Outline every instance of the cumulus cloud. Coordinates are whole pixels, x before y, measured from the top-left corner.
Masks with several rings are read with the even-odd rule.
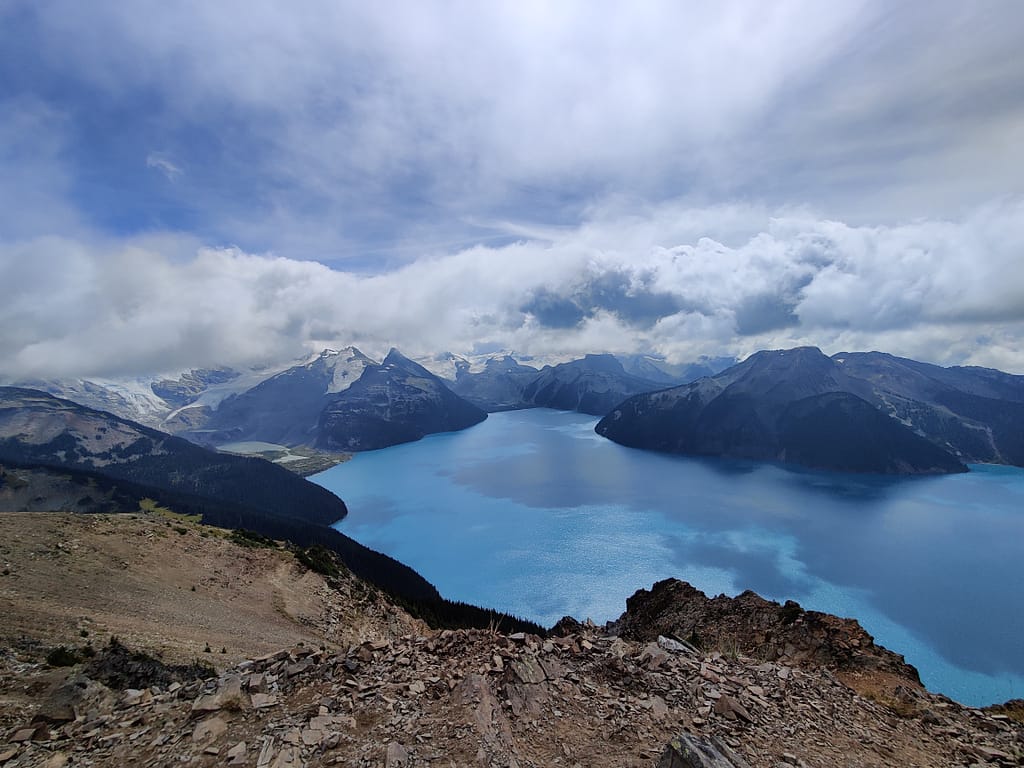
[[[975,4],[937,0],[925,14],[881,0],[696,3],[654,0],[637,7],[610,2],[420,3],[402,5],[310,0],[287,6],[267,0],[95,2],[1,3],[0,98],[0,360],[9,375],[137,373],[286,357],[326,344],[355,343],[379,354],[393,343],[412,353],[509,348],[532,354],[655,351],[677,360],[810,342],[832,350],[878,348],[940,362],[969,362],[1022,370],[1021,198],[1024,194],[1024,60],[1018,54],[1024,11],[1014,0]]]
[[[829,351],[877,349],[947,364],[984,364],[1024,373],[1024,273],[1016,268],[1024,241],[1024,199],[988,205],[957,221],[923,221],[892,227],[860,227],[788,212],[770,217],[758,208],[730,213],[738,231],[757,231],[730,244],[707,237],[666,246],[649,219],[595,220],[547,240],[525,240],[499,247],[476,247],[370,275],[314,263],[223,248],[194,248],[195,243],[170,236],[127,244],[43,238],[0,249],[0,353],[8,376],[144,374],[212,364],[241,365],[288,358],[326,346],[352,343],[378,355],[394,344],[411,354],[505,348],[536,355],[575,355],[596,351],[652,351],[678,362],[724,352],[742,356],[759,348],[814,343]],[[721,210],[702,211],[680,206],[673,215],[664,207],[655,218],[721,221]],[[601,250],[590,245],[593,231],[621,233]]]

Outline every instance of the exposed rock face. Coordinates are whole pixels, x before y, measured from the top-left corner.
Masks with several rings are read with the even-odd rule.
[[[967,471],[962,462],[935,439],[926,439],[883,409],[884,401],[871,381],[853,376],[845,365],[827,357],[814,347],[759,353],[717,375],[684,386],[636,396],[620,404],[595,427],[598,433],[625,445],[677,453],[790,462],[830,470],[895,474],[929,474]]]
[[[43,695],[33,721],[39,723],[61,724],[75,721],[79,717],[86,717],[91,710],[112,708],[118,697],[106,686],[82,673],[74,673],[64,680],[56,684]]]
[[[452,392],[441,380],[421,366],[392,349],[380,366],[368,366],[358,380],[343,392],[337,395],[321,414],[318,424],[317,446],[329,450],[357,451],[378,449],[399,443],[417,440],[431,433],[460,430],[486,420],[486,413]]]
[[[584,359],[545,368],[523,389],[523,401],[530,405],[577,411],[599,416],[607,413],[626,398],[637,393],[653,391],[665,387],[664,383],[651,381],[627,374],[618,360],[613,355],[587,355]]]
[[[807,664],[841,670],[875,670],[888,672],[916,684],[921,683],[916,668],[905,663],[903,657],[875,644],[873,638],[856,621],[814,611],[805,611],[793,600],[781,605],[747,591],[733,598],[722,595],[711,599],[689,584],[674,578],[655,583],[650,590],[641,589],[627,600],[627,611],[610,627],[622,636],[639,641],[654,641],[660,636],[674,637],[706,650],[726,650],[768,660],[783,660],[790,664]]]

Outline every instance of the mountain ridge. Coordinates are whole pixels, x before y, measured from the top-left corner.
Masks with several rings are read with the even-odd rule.
[[[523,400],[530,405],[576,411],[593,415],[603,415],[629,395],[660,389],[665,385],[661,382],[650,381],[626,373],[620,361],[610,354],[588,354],[582,359],[543,368],[537,376],[523,389]]]
[[[84,487],[84,496],[94,495],[97,481],[116,499],[151,500],[183,513],[200,515],[205,523],[228,528],[246,528],[267,536],[291,540],[299,546],[323,545],[337,549],[352,569],[400,596],[431,601],[440,599],[436,589],[409,567],[369,549],[329,527],[348,513],[343,501],[330,492],[264,460],[214,452],[186,440],[34,390],[0,387],[0,464],[11,467],[68,473]]]
[[[387,592],[393,600],[428,622],[464,626],[482,626],[495,619],[527,629],[538,629],[533,623],[441,597],[436,588],[409,566],[366,547],[330,526],[348,514],[344,502],[329,491],[265,460],[211,451],[181,438],[35,390],[0,387],[0,490],[22,469],[37,473],[35,477],[19,479],[17,485],[40,486],[39,496],[58,488],[59,508],[77,511],[106,511],[126,503],[132,510],[156,504],[180,513],[199,516],[204,523],[222,528],[247,530],[303,548],[324,547],[336,553],[351,571]],[[18,504],[22,496],[0,493],[0,514],[6,511],[2,504]]]
[[[566,618],[547,636],[504,628],[432,630],[335,561],[313,570],[292,550],[275,541],[258,548],[202,524],[154,515],[69,515],[35,513],[0,516],[0,533],[10,571],[0,578],[0,597],[15,606],[0,631],[0,730],[8,739],[0,751],[6,768],[87,764],[100,768],[128,765],[380,765],[397,768],[433,763],[533,768],[566,763],[668,768],[823,768],[1021,764],[1024,710],[1019,701],[978,710],[925,691],[902,659],[880,647],[853,621],[764,600],[753,593],[709,598],[685,582],[668,579],[634,593],[617,621],[601,626]]]
[[[761,351],[718,374],[681,386],[635,396],[620,404],[596,425],[597,433],[626,445],[670,452],[789,462],[820,469],[901,474],[924,474],[966,471],[965,462],[1024,464],[1024,378],[988,369],[944,368],[879,353],[840,353],[829,357],[813,346],[784,350]],[[994,400],[993,394],[1013,399]]]
[[[201,443],[218,444],[229,442],[256,441],[286,445],[312,445],[317,440],[316,427],[320,415],[333,398],[351,386],[374,361],[353,346],[339,350],[326,349],[310,360],[275,374],[243,392],[226,398],[210,415],[200,429],[189,430],[184,435]]]

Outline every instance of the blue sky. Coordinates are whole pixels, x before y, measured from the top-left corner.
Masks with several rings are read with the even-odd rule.
[[[829,351],[876,348],[944,363],[974,362],[1024,372],[1024,206],[1024,7],[1013,0],[954,2],[603,3],[333,2],[6,2],[0,4],[0,350],[10,375],[113,375],[289,357],[318,346],[354,342],[376,352],[393,343],[412,353],[504,347],[535,354],[650,351],[677,359],[813,342]]]

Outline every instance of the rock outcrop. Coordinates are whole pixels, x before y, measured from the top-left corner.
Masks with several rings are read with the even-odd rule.
[[[855,619],[846,619],[815,611],[805,611],[793,600],[783,605],[763,598],[749,590],[735,597],[720,595],[712,599],[688,583],[672,578],[653,584],[651,590],[641,589],[628,599],[626,612],[609,628],[625,637],[639,641],[654,641],[663,636],[678,639],[698,648],[743,654],[767,660],[846,671],[884,671],[919,687],[920,679],[915,668],[905,662],[903,657],[875,644],[874,640]]]
[[[658,768],[747,768],[747,763],[736,755],[726,745],[715,739],[708,740],[694,737],[687,733],[683,733],[670,741],[658,763]]]

